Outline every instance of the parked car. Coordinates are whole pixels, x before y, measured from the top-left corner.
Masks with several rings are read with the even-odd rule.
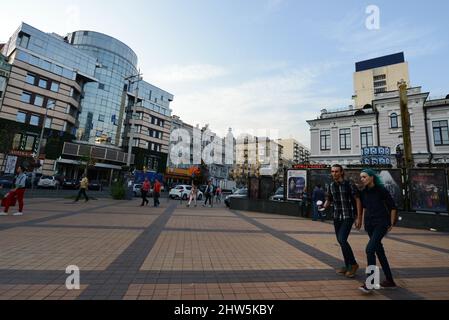
[[[62,188],[65,189],[76,189],[78,186],[79,185],[79,181],[76,179],[65,179],[63,183],[62,184]]]
[[[88,190],[92,190],[101,191],[102,189],[102,185],[100,181],[96,180],[93,180],[89,182],[88,186]]]
[[[15,176],[13,175],[4,175],[0,177],[0,185],[4,187],[2,188],[8,189],[12,188],[14,183]]]
[[[269,199],[271,201],[284,201],[284,188],[285,187],[281,186],[276,191]]]
[[[60,185],[59,181],[53,176],[47,176],[43,175],[39,180],[38,184],[38,188],[49,188],[58,189]]]
[[[140,184],[134,184],[133,187],[133,193],[135,197],[140,197],[141,195],[141,189],[142,185]]]
[[[230,207],[230,199],[233,198],[247,198],[248,196],[248,189],[246,188],[236,190],[233,194],[227,196],[224,201],[226,206],[229,207]]]
[[[191,192],[192,186],[188,185],[179,185],[170,190],[169,197],[172,199],[181,199],[186,200],[188,199]],[[203,196],[203,192],[199,190],[198,191],[197,200],[202,200]]]

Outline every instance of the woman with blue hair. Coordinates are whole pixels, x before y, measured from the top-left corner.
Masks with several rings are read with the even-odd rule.
[[[368,234],[370,239],[367,245],[366,250],[367,258],[369,267],[376,266],[376,255],[382,267],[386,280],[380,283],[380,288],[396,288],[391,271],[382,242],[382,240],[387,233],[391,231],[396,221],[397,209],[393,199],[388,190],[384,187],[381,179],[373,169],[366,169],[361,172],[360,177],[364,188],[361,193],[361,200],[363,208],[363,212],[362,217],[356,222],[356,227],[360,230],[363,220],[365,229]],[[369,288],[365,284],[359,288],[362,292],[367,293],[372,292],[373,288]]]

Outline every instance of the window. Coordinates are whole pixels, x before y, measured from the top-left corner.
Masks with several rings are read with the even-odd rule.
[[[48,116],[45,121],[45,128],[51,128],[52,122],[52,118],[48,118]]]
[[[44,99],[44,97],[39,95],[36,95],[34,101],[34,105],[36,106],[43,107]]]
[[[29,35],[22,32],[19,33],[18,41],[18,45],[25,48],[28,48],[30,37]]]
[[[374,85],[375,88],[380,87],[385,87],[387,83],[385,82],[387,81],[378,81],[380,82],[375,82]]]
[[[133,142],[133,147],[139,147],[140,141],[140,139],[134,139]]]
[[[351,148],[351,129],[340,129],[340,150],[350,150]]]
[[[53,65],[53,69],[54,73],[58,75],[62,75],[63,73],[63,68],[59,66],[55,65]]]
[[[27,83],[31,85],[35,85],[36,77],[35,75],[31,74],[27,74],[26,80],[26,84]]]
[[[21,98],[21,102],[25,103],[29,103],[31,102],[31,98],[32,94],[28,92],[23,92]]]
[[[99,122],[104,122],[105,118],[105,115],[101,114],[99,114],[98,119]]]
[[[331,139],[330,130],[322,130],[320,133],[320,147],[322,151],[330,150],[330,145]]]
[[[105,85],[101,83],[99,83],[98,87],[100,90],[104,90],[105,89]]]
[[[37,115],[31,115],[30,120],[30,125],[37,126],[39,126],[40,117]]]
[[[22,138],[22,134],[18,133],[19,134],[15,134],[13,141],[12,149],[15,150],[19,150],[20,148]]]
[[[379,89],[375,89],[375,94],[382,93],[386,92],[386,88],[377,88]]]
[[[365,127],[360,129],[361,131],[361,148],[363,148],[373,146],[373,132],[372,127]]]
[[[390,128],[398,128],[398,117],[397,113],[392,113],[390,116]]]
[[[16,118],[16,121],[21,123],[25,123],[26,121],[26,113],[18,111]]]
[[[449,121],[446,120],[442,121],[434,121],[433,124],[433,130],[434,142],[435,146],[448,145],[449,145],[449,137],[448,122]]]
[[[47,61],[43,60],[40,60],[40,67],[45,70],[50,71],[51,71],[51,63]]]
[[[47,89],[48,81],[45,79],[41,79],[43,78],[39,79],[39,84],[38,82],[39,87],[44,88],[42,89]]]
[[[386,75],[384,74],[385,75],[381,75],[375,76],[373,77],[374,81],[384,80],[386,79]]]
[[[54,92],[59,92],[59,83],[55,82],[52,82],[51,85],[50,90]]]
[[[100,130],[96,130],[96,137],[101,137],[102,133],[104,132]]]
[[[52,99],[48,99],[47,101],[46,108],[49,109],[53,110],[55,108],[56,102],[56,101]]]
[[[28,135],[26,138],[25,150],[23,151],[32,151],[34,150],[34,146],[36,141],[36,137],[34,136]]]

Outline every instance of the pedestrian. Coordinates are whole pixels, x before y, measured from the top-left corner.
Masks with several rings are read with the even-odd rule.
[[[216,192],[216,203],[220,203],[221,205],[221,201],[222,191],[221,187],[217,187]]]
[[[78,202],[81,196],[83,195],[85,199],[85,203],[89,201],[89,199],[86,192],[88,188],[89,182],[89,181],[86,175],[85,174],[82,176],[82,180],[80,182],[80,187],[76,200],[73,202]]]
[[[148,193],[150,190],[151,186],[149,181],[148,178],[145,178],[144,182],[142,183],[141,190],[142,203],[141,206],[147,205],[149,204],[149,200],[147,198]]]
[[[332,166],[331,173],[333,180],[330,186],[326,201],[323,208],[327,209],[333,202],[333,214],[335,233],[343,255],[345,265],[337,270],[337,274],[342,274],[349,278],[353,278],[359,268],[348,240],[353,224],[362,214],[362,208],[359,191],[353,183],[344,179],[344,171],[341,165],[336,164]]]
[[[8,215],[9,207],[14,204],[16,199],[17,199],[19,206],[18,212],[14,213],[13,216],[23,216],[24,200],[24,196],[26,188],[26,179],[27,181],[26,168],[21,164],[17,169],[17,176],[15,177],[14,188],[9,191],[5,198],[3,202],[4,206],[4,210],[0,214],[2,216]]]
[[[198,207],[197,206],[198,188],[193,182],[191,186],[191,191],[189,197],[189,201],[187,205],[187,207],[191,207],[190,206],[193,200],[195,202],[194,207]]]
[[[159,200],[161,189],[161,184],[157,178],[153,186],[153,193],[154,203],[154,207],[159,207],[160,203]]]
[[[324,217],[319,210],[317,203],[320,200],[323,204],[325,200],[325,193],[320,184],[317,184],[313,191],[312,196],[313,217],[313,221],[317,221],[319,218],[324,222],[325,215]]]
[[[360,176],[364,188],[361,193],[361,199],[363,210],[362,215],[355,225],[359,230],[364,222],[364,230],[367,232],[370,239],[366,247],[367,263],[368,266],[376,266],[376,255],[382,267],[386,280],[380,283],[380,288],[397,288],[393,278],[392,273],[386,256],[382,241],[386,234],[391,231],[396,222],[397,214],[397,207],[391,195],[383,185],[381,178],[371,169],[364,169]],[[363,293],[370,293],[373,289],[367,288],[366,283],[359,288]]]
[[[205,190],[205,198],[206,196],[205,203],[204,202],[203,207],[205,207],[207,203],[208,200],[209,202],[209,207],[212,207],[212,200],[213,192],[214,188],[211,182],[212,181],[208,181],[208,184]]]

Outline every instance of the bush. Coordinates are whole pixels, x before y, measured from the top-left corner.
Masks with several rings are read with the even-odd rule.
[[[111,189],[111,194],[113,199],[118,200],[122,200],[126,199],[126,194],[127,190],[123,181],[121,180],[118,181],[113,183]]]

